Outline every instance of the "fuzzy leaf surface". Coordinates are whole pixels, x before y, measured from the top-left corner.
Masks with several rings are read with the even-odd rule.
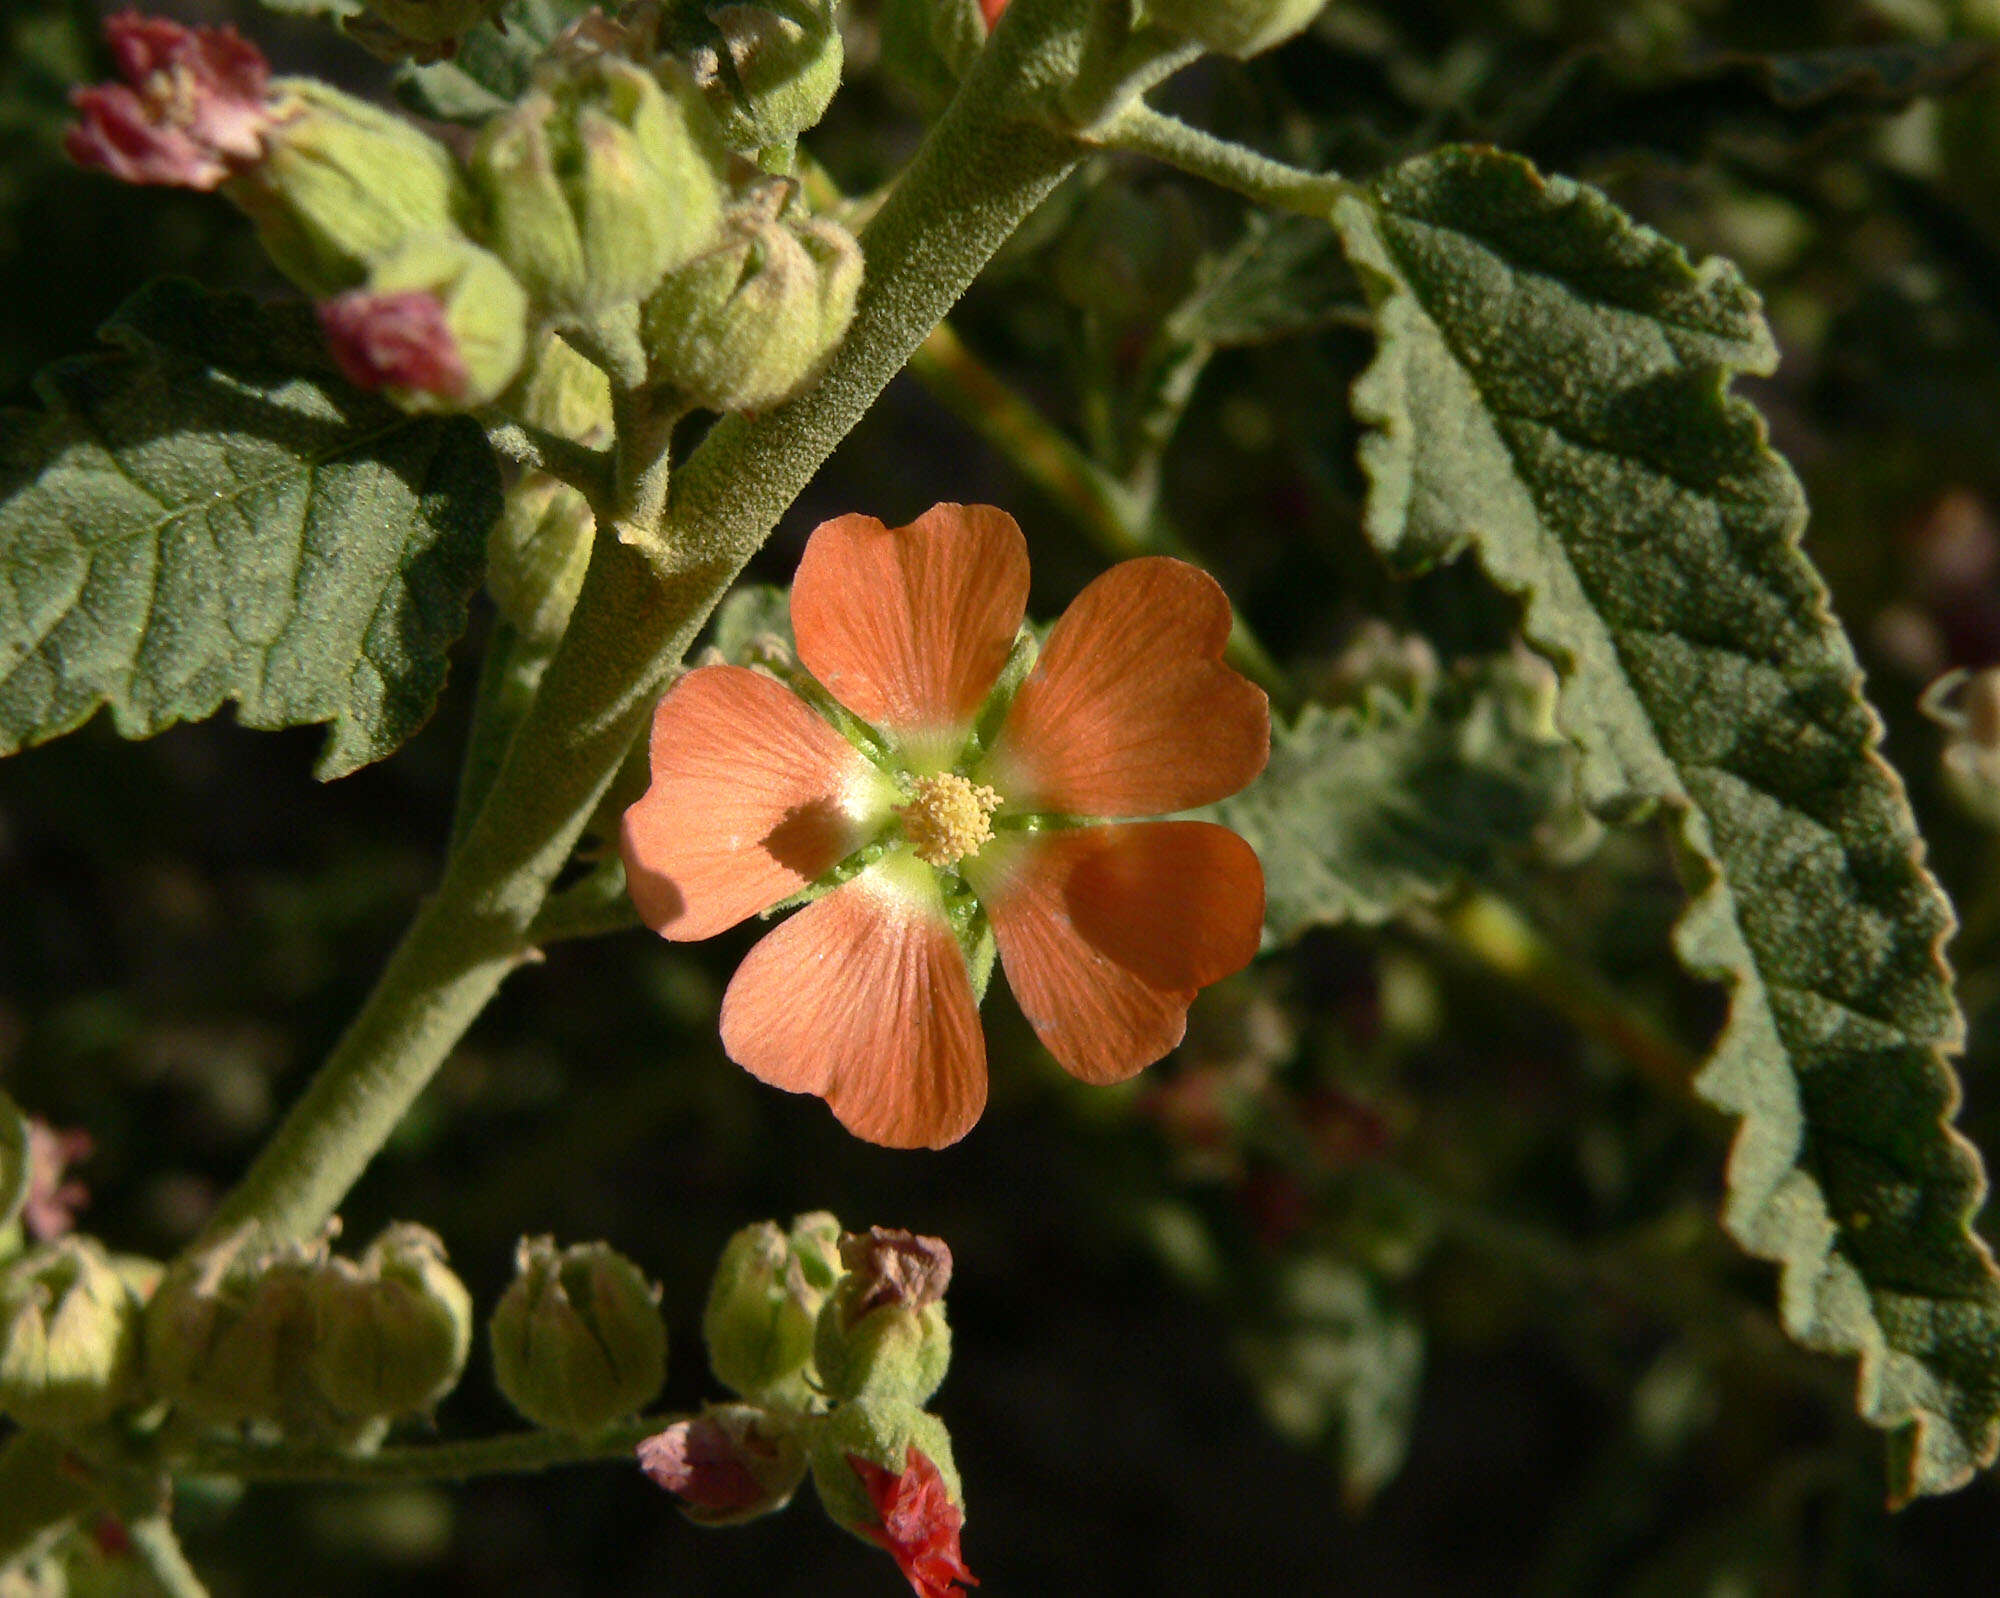
[[[309,310],[209,295],[191,283],[166,281],[142,291],[102,330],[107,349],[53,366],[38,384],[44,409],[0,417],[0,755],[60,735],[107,706],[120,735],[140,738],[236,702],[242,724],[260,729],[329,723],[316,774],[335,778],[390,753],[429,718],[480,571],[485,533],[499,506],[498,468],[478,426],[466,418],[412,417],[349,387],[330,371]]]
[[[1575,754],[1547,725],[1531,686],[1502,661],[1419,689],[1411,697],[1375,689],[1359,707],[1308,706],[1291,725],[1274,725],[1271,761],[1256,783],[1203,813],[1242,835],[1259,852],[1266,880],[1266,944],[1288,943],[1315,925],[1347,922],[1378,924],[1419,903],[1434,902],[1467,876],[1484,873],[1507,851],[1522,848],[1571,792]]]
[[[1953,913],[1928,872],[1901,785],[1876,753],[1880,730],[1818,576],[1800,550],[1804,497],[1752,407],[1728,392],[1737,374],[1769,372],[1776,354],[1755,295],[1726,263],[1695,263],[1591,190],[1491,151],[1458,149],[1419,159],[1340,199],[1333,218],[1377,308],[1378,356],[1355,388],[1372,539],[1398,565],[1419,567],[1471,547],[1497,582],[1525,601],[1524,630],[1563,675],[1558,720],[1582,748],[1584,795],[1611,810],[1668,804],[1705,880],[1676,934],[1683,961],[1728,985],[1731,1016],[1698,1085],[1709,1100],[1742,1118],[1730,1162],[1725,1224],[1750,1253],[1779,1263],[1784,1323],[1807,1347],[1860,1358],[1860,1412],[1895,1435],[1896,1498],[1961,1486],[2000,1447],[2000,1278],[1970,1223],[1986,1188],[1978,1154],[1950,1126],[1960,1095],[1949,1061],[1963,1027],[1940,950]]]

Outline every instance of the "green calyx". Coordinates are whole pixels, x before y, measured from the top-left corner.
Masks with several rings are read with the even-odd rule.
[[[873,1503],[847,1456],[861,1457],[900,1475],[907,1467],[908,1450],[913,1446],[936,1466],[953,1503],[964,1509],[964,1491],[943,1420],[902,1399],[870,1397],[841,1405],[813,1428],[809,1446],[810,1466],[815,1488],[825,1511],[836,1524],[860,1536],[879,1523]]]
[[[755,1223],[734,1233],[718,1261],[703,1318],[703,1334],[713,1372],[720,1381],[747,1400],[770,1408],[804,1410],[816,1406],[821,1383],[813,1364],[815,1324],[842,1271],[838,1256],[839,1222],[831,1215],[818,1211],[795,1219],[788,1233],[772,1222]]]
[[[265,159],[228,183],[224,191],[250,216],[271,259],[298,287],[319,298],[362,285],[374,264],[416,237],[464,233],[473,216],[474,204],[449,150],[406,120],[312,79],[289,79],[278,85],[277,111],[265,141]]]
[[[528,343],[529,302],[525,290],[497,257],[459,235],[433,234],[411,239],[371,267],[365,288],[373,294],[426,293],[436,297],[465,375],[464,388],[447,398],[421,390],[389,386],[384,392],[399,405],[413,411],[474,409],[491,402],[511,385],[522,367]]]
[[[0,1276],[0,1410],[24,1425],[61,1430],[97,1424],[139,1396],[142,1306],[138,1294],[94,1240],[72,1236],[17,1257]]]
[[[310,1280],[308,1292],[312,1328],[307,1368],[315,1387],[337,1414],[355,1420],[384,1419],[427,1412],[455,1386],[465,1366],[471,1340],[472,1306],[468,1291],[448,1267],[441,1240],[422,1227],[401,1222],[386,1229],[357,1262],[334,1258]]]
[[[602,1242],[557,1249],[552,1238],[523,1239],[517,1255],[517,1277],[493,1312],[490,1329],[495,1378],[504,1396],[525,1418],[544,1429],[583,1435],[638,1412],[657,1393],[665,1378],[667,1339],[659,1308],[659,1292],[632,1263]]]
[[[844,61],[836,0],[764,0],[760,3],[722,3],[712,0],[698,8],[686,6],[676,25],[695,76],[731,148],[739,151],[788,150],[800,134],[820,120],[840,85]]]
[[[711,242],[722,211],[724,148],[700,96],[669,61],[652,70],[609,52],[557,54],[537,87],[510,111],[489,122],[474,151],[471,169],[484,201],[492,245],[546,310],[557,316],[587,320],[648,295],[668,272]]]
[[[789,399],[810,384],[836,349],[852,319],[863,271],[861,247],[845,229],[829,221],[779,215],[784,199],[765,195],[734,208],[724,219],[718,243],[671,274],[645,306],[644,335],[654,381],[702,408],[726,412],[761,411]]]

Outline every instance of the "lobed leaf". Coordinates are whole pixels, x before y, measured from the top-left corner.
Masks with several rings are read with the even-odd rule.
[[[38,383],[44,409],[0,418],[0,756],[64,733],[107,705],[120,735],[141,738],[236,701],[243,724],[260,729],[330,723],[316,774],[335,778],[390,753],[428,719],[446,674],[446,651],[462,631],[499,493],[497,466],[478,426],[467,418],[411,417],[342,383],[328,368],[310,311],[301,306],[264,307],[169,280],[142,291],[102,330],[108,350],[57,364]]]
[[[1274,725],[1270,764],[1253,786],[1203,812],[1249,840],[1263,863],[1267,888],[1266,943],[1287,943],[1315,925],[1351,921],[1375,925],[1419,903],[1437,901],[1467,875],[1483,874],[1509,849],[1523,847],[1571,793],[1574,755],[1548,725],[1531,685],[1503,661],[1462,673],[1403,697],[1378,689],[1358,708],[1309,705],[1291,726]]]
[[[1804,498],[1753,408],[1727,391],[1737,374],[1769,372],[1776,356],[1755,295],[1726,263],[1696,264],[1593,191],[1488,150],[1452,149],[1415,161],[1338,201],[1333,219],[1377,309],[1379,353],[1355,389],[1372,538],[1398,564],[1417,567],[1472,547],[1496,581],[1525,600],[1525,632],[1562,673],[1559,721],[1582,748],[1585,795],[1605,806],[1666,802],[1707,877],[1676,935],[1685,963],[1728,984],[1732,1013],[1698,1087],[1742,1119],[1729,1166],[1725,1224],[1749,1251],[1780,1264],[1783,1320],[1809,1348],[1860,1357],[1859,1409],[1897,1437],[1895,1499],[1957,1487],[2000,1449],[2000,1277],[1970,1223],[1986,1187],[1978,1154],[1950,1127],[1960,1092],[1947,1060],[1963,1029],[1941,950],[1953,914],[1929,874],[1899,782],[1876,753],[1880,730],[1818,576],[1800,551]]]

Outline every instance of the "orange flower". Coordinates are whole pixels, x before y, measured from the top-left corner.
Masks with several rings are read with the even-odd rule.
[[[1125,562],[1092,582],[1053,628],[1035,666],[1005,703],[1029,587],[1026,542],[1001,510],[942,504],[900,530],[851,514],[814,531],[796,574],[790,605],[800,664],[856,725],[851,739],[773,676],[734,665],[688,672],[661,701],[651,730],[652,786],[624,817],[623,846],[631,895],[644,920],[669,940],[703,939],[836,877],[840,881],[754,947],[727,988],[720,1024],[728,1055],[769,1085],[820,1095],[856,1136],[895,1147],[942,1147],[965,1135],[985,1106],[986,1074],[973,964],[989,967],[994,947],[1022,1009],[1057,1062],[1088,1083],[1124,1081],[1179,1043],[1195,992],[1246,965],[1258,947],[1263,907],[1262,869],[1249,845],[1219,825],[1183,821],[1127,822],[1209,803],[1243,788],[1268,759],[1269,710],[1263,693],[1221,662],[1232,618],[1222,589],[1198,568],[1160,556]]]

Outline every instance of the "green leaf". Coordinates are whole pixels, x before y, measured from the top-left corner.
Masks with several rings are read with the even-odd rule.
[[[1933,45],[1914,43],[1772,55],[1734,54],[1711,58],[1671,75],[1647,79],[1605,51],[1583,51],[1569,61],[1529,114],[1508,126],[1498,141],[1563,169],[1635,150],[1683,162],[1699,160],[1721,139],[1755,139],[1788,148],[1844,127],[1896,115],[1920,100],[1943,97],[1965,86],[1990,64],[1995,54],[1988,44],[1959,40]]]
[[[412,418],[347,386],[329,371],[310,310],[209,295],[191,283],[166,281],[141,292],[103,329],[106,351],[57,364],[39,380],[44,409],[0,418],[0,755],[69,731],[107,705],[119,734],[141,738],[236,701],[243,724],[260,729],[330,723],[317,774],[335,778],[392,752],[430,716],[479,574],[486,529],[499,508],[497,466],[478,426],[466,418]]]
[[[1265,936],[1268,943],[1287,943],[1314,925],[1351,921],[1375,925],[1415,905],[1437,900],[1468,875],[1483,875],[1509,850],[1522,848],[1572,792],[1574,752],[1552,729],[1534,686],[1508,661],[1476,666],[1406,695],[1373,689],[1359,708],[1308,706],[1292,726],[1274,726],[1271,761],[1256,784],[1202,813],[1241,834],[1261,856],[1267,884]]]
[[[1402,167],[1337,202],[1334,219],[1377,307],[1379,354],[1355,389],[1372,538],[1401,566],[1424,565],[1471,545],[1495,580],[1525,600],[1525,633],[1562,671],[1559,721],[1582,748],[1585,795],[1614,809],[1666,802],[1705,880],[1676,937],[1689,968],[1727,983],[1732,1011],[1699,1088],[1742,1120],[1730,1163],[1725,1224],[1750,1252],[1779,1263],[1785,1325],[1809,1348],[1860,1356],[1860,1411],[1897,1435],[1896,1498],[1959,1486],[2000,1447],[2000,1277],[1969,1223],[1986,1187],[1977,1153],[1950,1127],[1960,1092],[1947,1060],[1963,1030],[1941,949],[1953,914],[1928,873],[1900,784],[1875,751],[1880,731],[1819,578],[1800,552],[1804,497],[1750,405],[1727,392],[1736,374],[1769,372],[1776,356],[1755,295],[1726,263],[1691,264],[1672,243],[1631,222],[1598,193],[1488,150],[1447,150]]]
[[[0,1091],[0,1253],[5,1251],[8,1233],[18,1219],[28,1196],[31,1176],[29,1131],[26,1119],[13,1100],[4,1091]]]
[[[1338,1460],[1344,1495],[1351,1507],[1360,1508],[1397,1474],[1405,1458],[1420,1391],[1424,1360],[1424,1336],[1420,1324],[1361,1270],[1332,1256],[1309,1254],[1283,1262],[1259,1325],[1237,1338],[1237,1354],[1256,1388],[1261,1407],[1274,1430],[1305,1447],[1331,1443]]]
[[[1230,347],[1267,343],[1301,335],[1366,314],[1362,298],[1336,242],[1316,219],[1288,215],[1272,217],[1252,211],[1239,242],[1207,267],[1196,290],[1169,315],[1164,329],[1170,338],[1188,345]]]
[[[407,65],[397,76],[397,94],[416,111],[439,120],[478,123],[513,104],[527,89],[532,67],[552,39],[590,8],[591,0],[504,0],[493,23],[472,29],[451,59],[427,65]]]

